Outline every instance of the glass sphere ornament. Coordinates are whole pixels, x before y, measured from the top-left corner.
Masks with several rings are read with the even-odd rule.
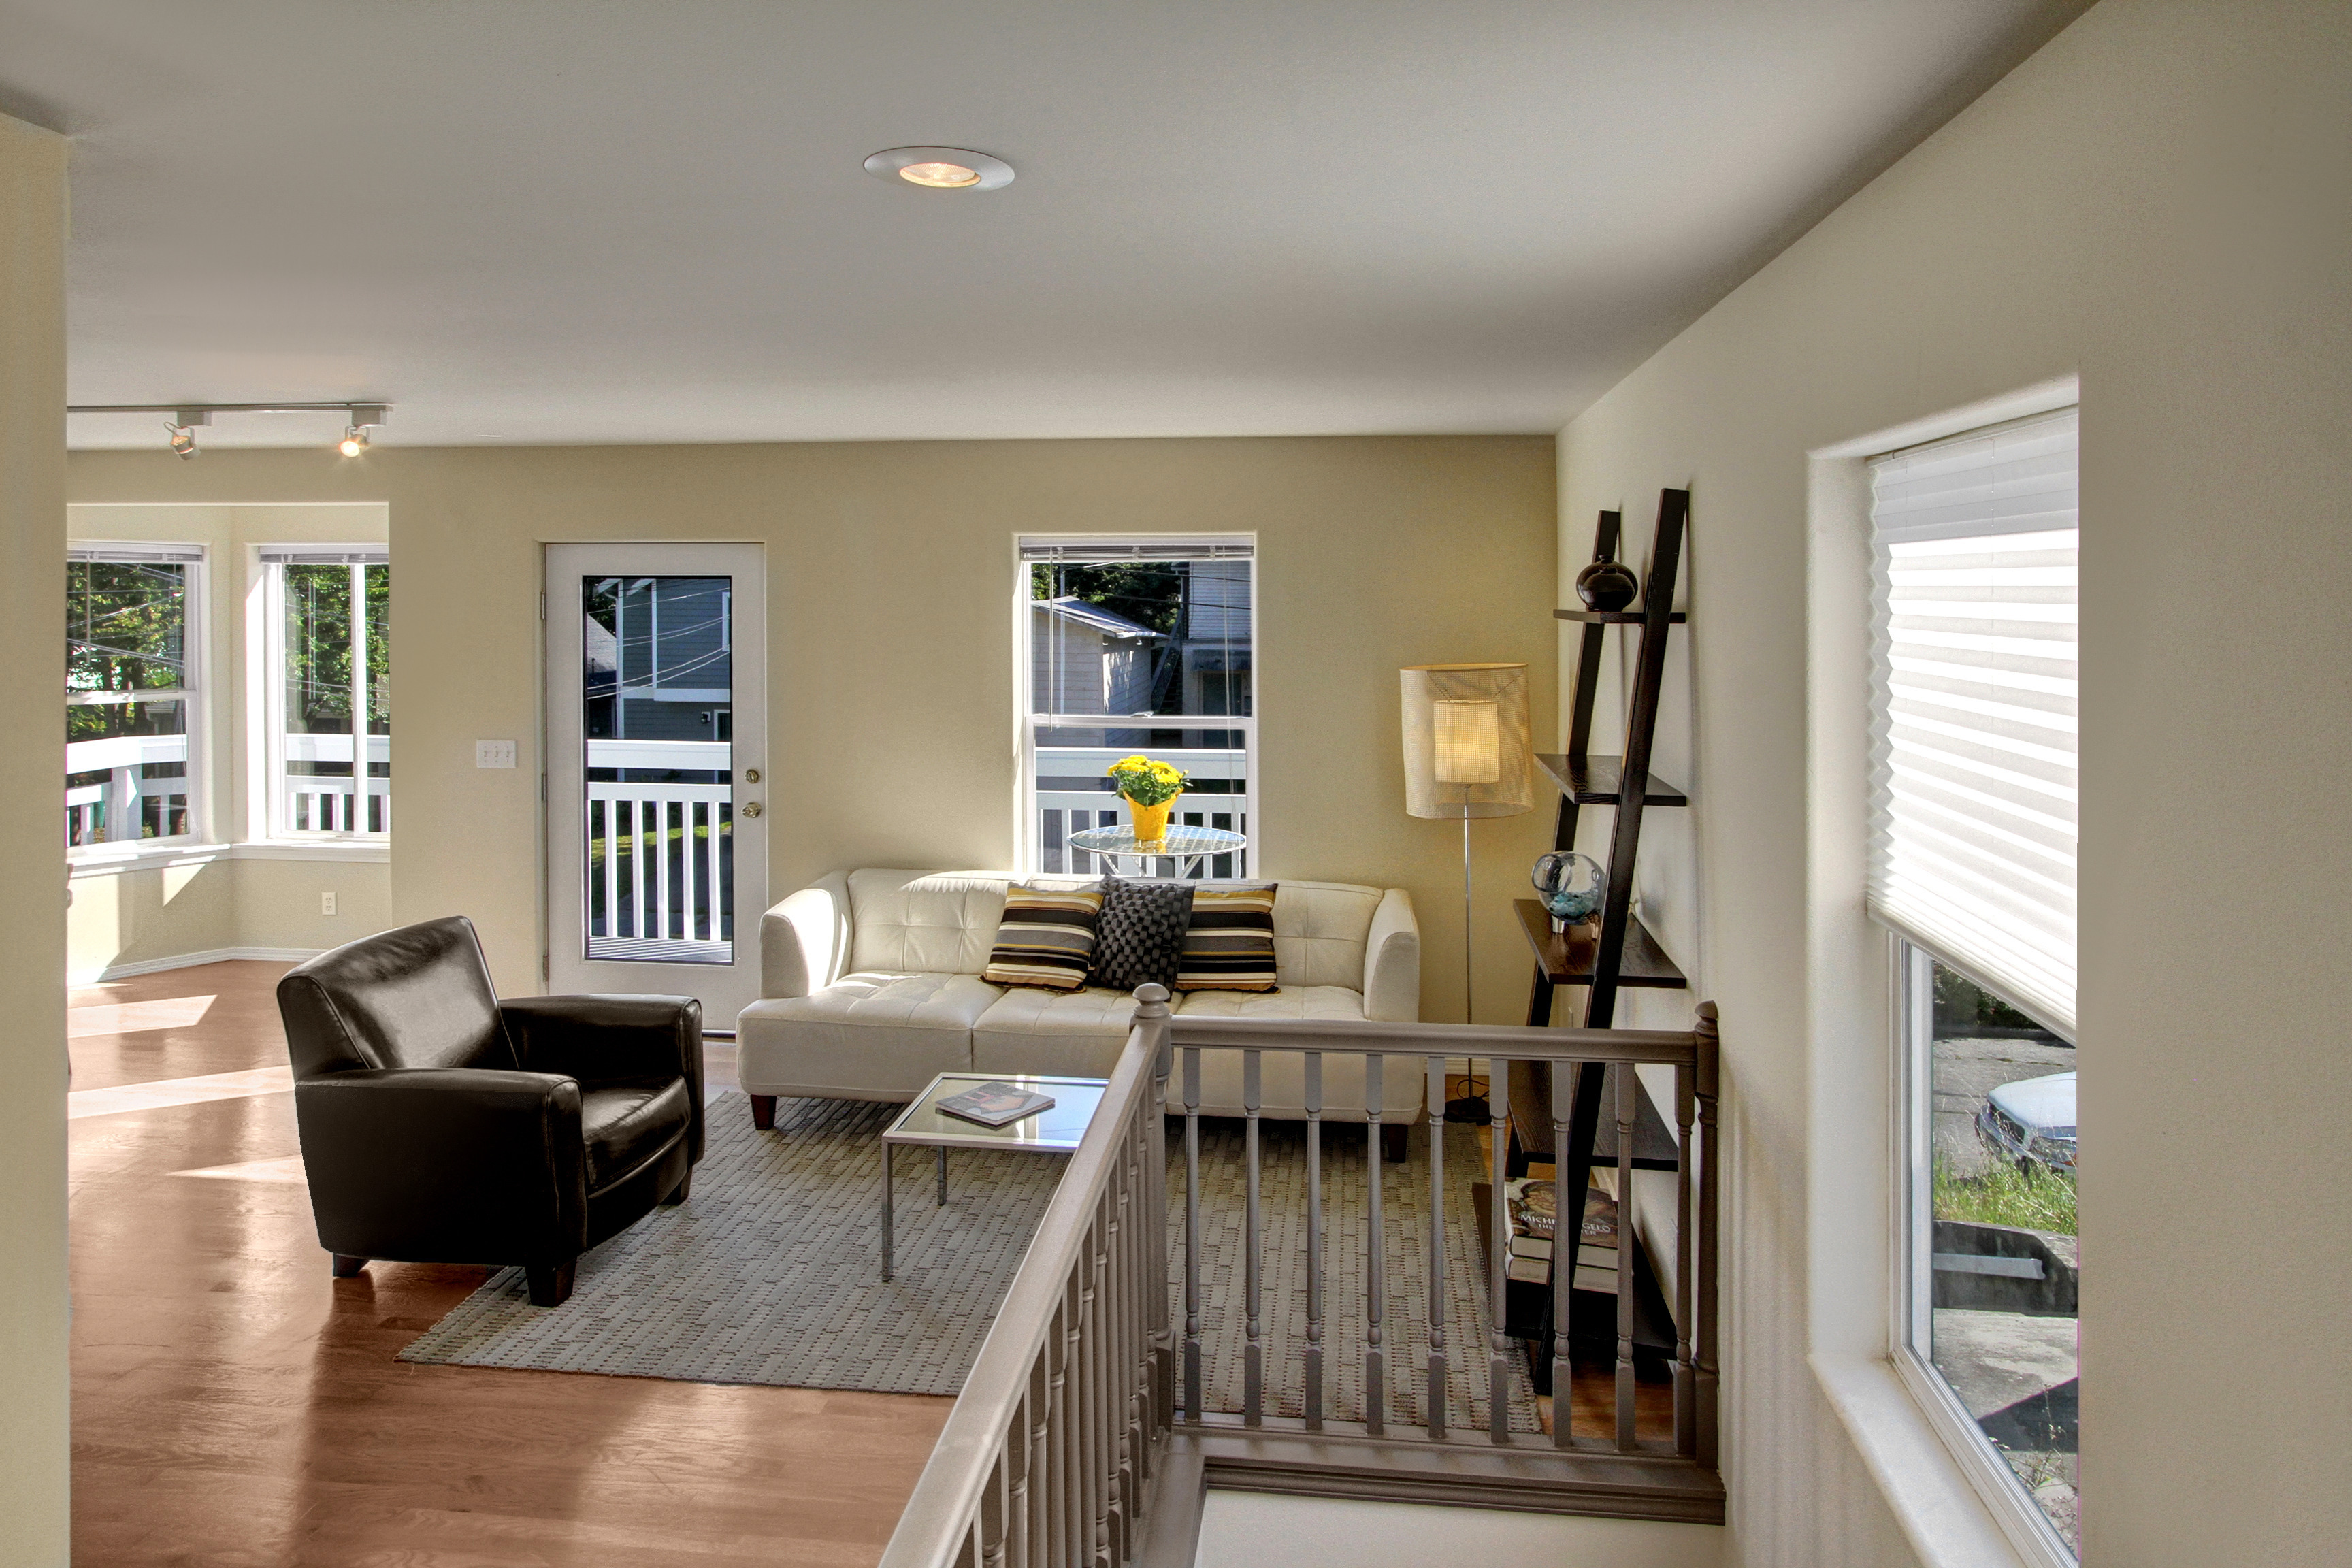
[[[1607,873],[1597,860],[1578,851],[1547,853],[1536,861],[1530,879],[1550,915],[1555,934],[1572,925],[1582,925],[1593,918],[1607,896]]]

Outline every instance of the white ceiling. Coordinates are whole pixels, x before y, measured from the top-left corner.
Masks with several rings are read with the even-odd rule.
[[[0,0],[0,108],[74,136],[70,394],[74,402],[382,398],[396,405],[383,444],[605,442],[1553,430],[1824,212],[2081,10],[2081,0],[1464,0],[1118,4],[1114,0],[787,4],[768,0]],[[860,169],[868,153],[908,143],[969,146],[1008,159],[1020,177],[1000,193],[940,193],[884,184]],[[206,445],[311,443],[332,434],[319,416],[223,417]],[[157,416],[74,420],[77,446],[160,444]]]

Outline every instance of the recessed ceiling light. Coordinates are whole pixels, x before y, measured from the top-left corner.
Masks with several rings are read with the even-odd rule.
[[[969,150],[942,147],[901,147],[877,153],[866,159],[864,168],[880,179],[933,189],[991,190],[1011,184],[1015,171],[1001,159]]]

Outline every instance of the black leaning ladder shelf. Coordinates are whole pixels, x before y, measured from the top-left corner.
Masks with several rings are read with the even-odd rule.
[[[1517,900],[1514,907],[1536,957],[1528,1025],[1551,1027],[1555,993],[1563,986],[1584,991],[1583,1027],[1611,1027],[1619,993],[1624,987],[1687,988],[1687,980],[1633,912],[1631,903],[1643,816],[1648,809],[1687,807],[1685,794],[1650,774],[1669,628],[1687,618],[1672,609],[1687,519],[1688,491],[1662,489],[1653,553],[1639,608],[1609,612],[1559,608],[1556,617],[1582,626],[1566,754],[1534,759],[1560,793],[1554,847],[1574,849],[1580,812],[1586,806],[1612,806],[1614,816],[1607,860],[1608,886],[1595,940],[1553,933],[1549,912],[1536,899]],[[1577,1070],[1565,1167],[1555,1169],[1562,1236],[1570,1236],[1593,1163],[1607,1068],[1586,1063]],[[1590,744],[1606,627],[1638,626],[1633,691],[1622,755],[1592,754]],[[1553,1127],[1550,1068],[1544,1064],[1515,1063],[1508,1089],[1513,1140],[1510,1169],[1521,1173],[1530,1158],[1556,1157],[1559,1151],[1530,1132]],[[1672,1170],[1675,1164],[1672,1138],[1642,1095],[1642,1122],[1634,1131],[1634,1167]],[[1619,555],[1621,513],[1601,511],[1596,531],[1594,560]],[[1629,1194],[1620,1195],[1620,1244],[1634,1245]],[[1614,1161],[1616,1131],[1612,1124],[1607,1155]]]

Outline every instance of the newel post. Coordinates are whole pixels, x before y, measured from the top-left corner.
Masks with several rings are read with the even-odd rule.
[[[1708,1470],[1719,1470],[1718,1381],[1718,1322],[1721,1289],[1719,1144],[1720,1045],[1717,1005],[1711,1001],[1699,1004],[1695,1029],[1696,1051],[1695,1095],[1697,1102],[1699,1131],[1698,1289],[1696,1298],[1696,1342],[1695,1347],[1697,1434],[1696,1459]]]
[[[1136,1021],[1152,1052],[1152,1087],[1150,1097],[1145,1201],[1141,1219],[1143,1254],[1149,1260],[1145,1299],[1151,1315],[1149,1334],[1152,1372],[1152,1439],[1171,1429],[1174,1421],[1176,1390],[1174,1344],[1168,1278],[1169,1258],[1166,1125],[1168,1088],[1172,1068],[1172,1030],[1168,989],[1153,983],[1136,989]]]

